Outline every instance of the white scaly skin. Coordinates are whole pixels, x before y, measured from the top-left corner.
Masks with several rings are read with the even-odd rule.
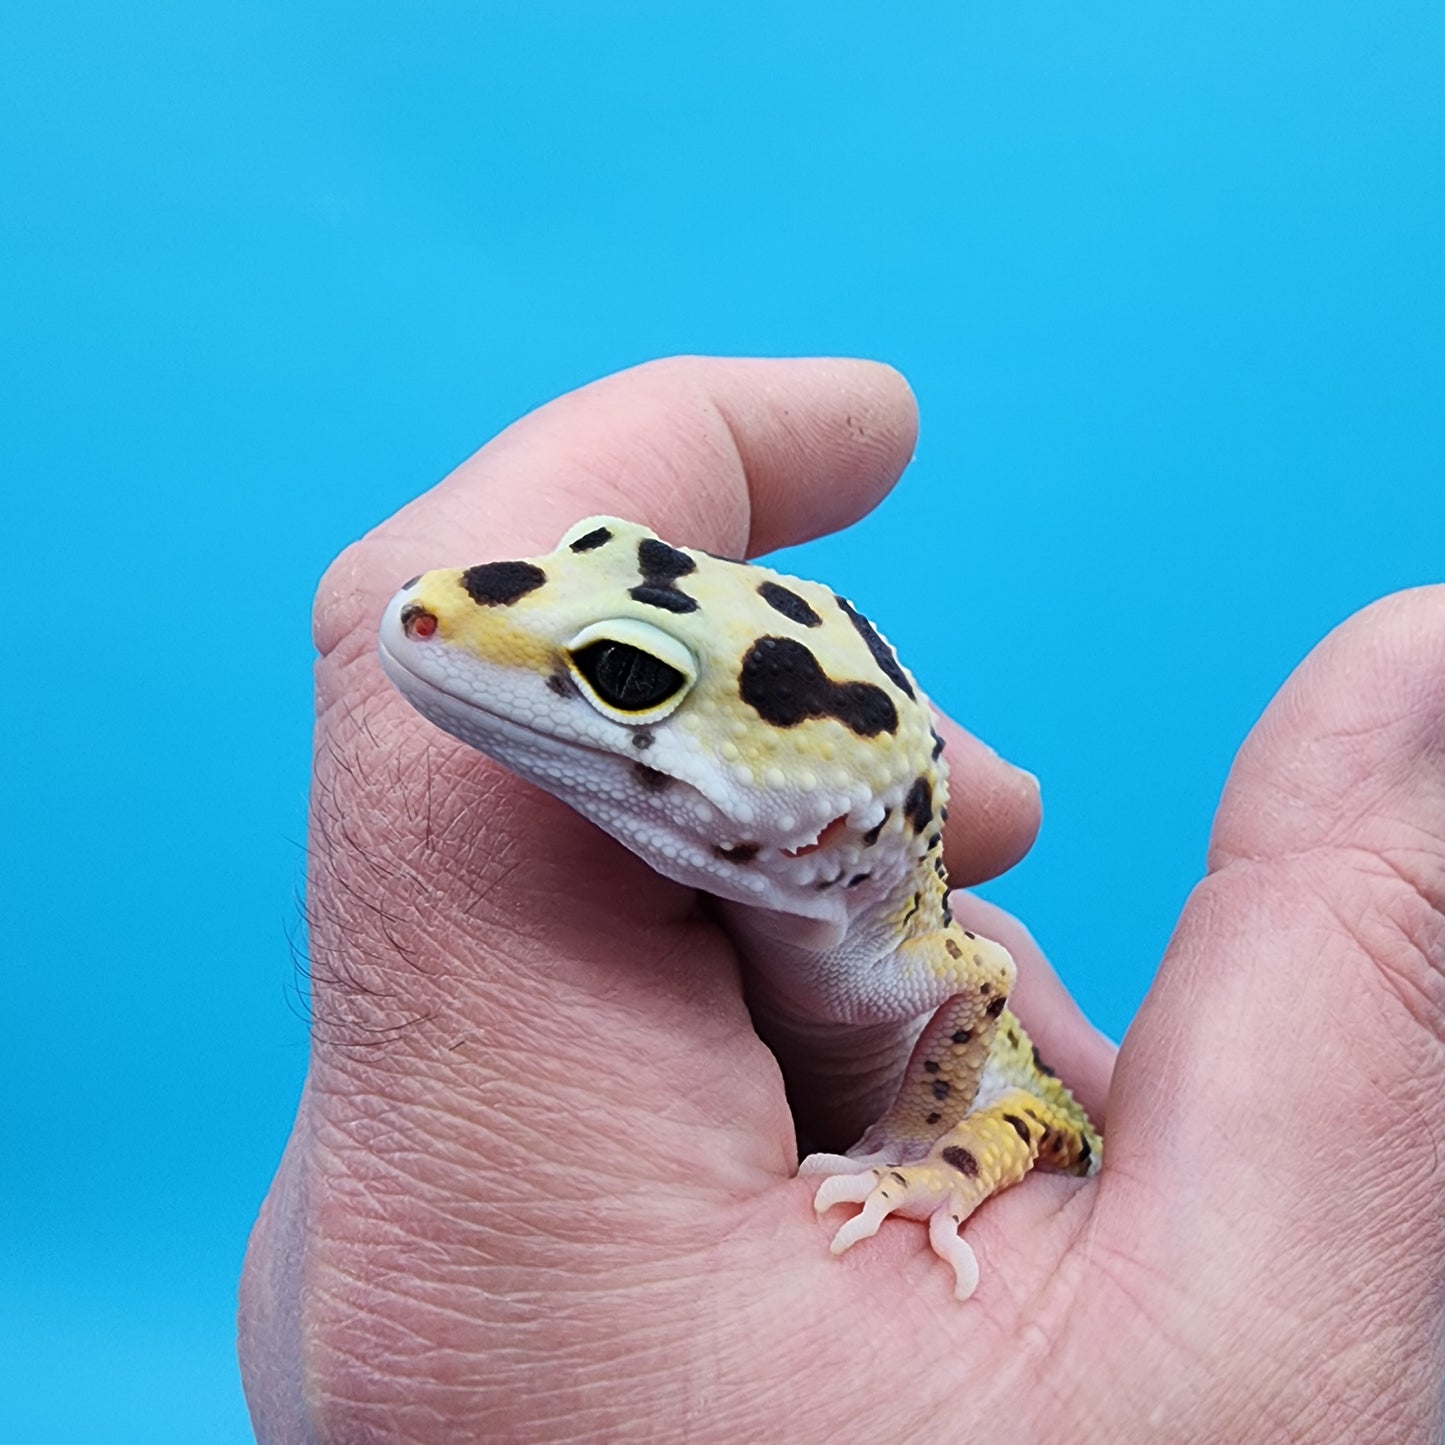
[[[889,1211],[930,1219],[930,1240],[955,1270],[960,1298],[971,1292],[978,1270],[956,1224],[989,1193],[1018,1178],[1038,1159],[1081,1173],[1098,1166],[1099,1138],[1069,1094],[1045,1071],[1004,1003],[1014,977],[1007,951],[956,926],[949,913],[940,834],[948,781],[928,702],[866,619],[823,586],[664,543],[643,527],[612,518],[588,518],[571,528],[551,555],[427,573],[399,591],[382,619],[379,653],[388,676],[423,715],[589,817],[666,876],[715,896],[747,966],[753,1015],[800,1096],[836,1095],[814,1123],[826,1132],[868,1128],[847,1156],[813,1156],[802,1169],[825,1174],[818,1208],[848,1200],[865,1208],[837,1233],[835,1251],[872,1232]]]

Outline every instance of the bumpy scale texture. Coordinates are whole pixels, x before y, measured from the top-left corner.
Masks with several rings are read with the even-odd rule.
[[[963,929],[950,917],[941,832],[947,801],[947,772],[928,701],[865,616],[825,587],[662,541],[642,525],[600,516],[575,524],[550,555],[428,572],[403,588],[387,607],[379,642],[384,670],[426,718],[572,805],[668,877],[716,895],[750,970],[761,982],[756,1010],[812,1031],[898,1024],[914,1042],[893,1103],[845,1155],[810,1155],[800,1170],[821,1176],[815,1207],[862,1206],[835,1234],[834,1253],[873,1233],[889,1213],[928,1221],[932,1247],[953,1267],[959,1299],[974,1291],[978,1267],[957,1226],[989,1195],[1023,1177],[1036,1163],[1082,1175],[1098,1169],[1102,1142],[1081,1107],[1044,1065],[1006,1004],[1015,969],[1006,949]]]

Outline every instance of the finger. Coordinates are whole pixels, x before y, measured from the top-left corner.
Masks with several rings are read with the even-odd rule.
[[[1438,1207],[1438,1141],[1445,1132],[1445,920],[1445,587],[1400,594],[1365,610],[1336,631],[1297,670],[1246,742],[1232,773],[1216,823],[1209,875],[1190,899],[1158,980],[1121,1052],[1111,1104],[1108,1168],[1114,1224],[1127,1221],[1130,1250],[1160,1268],[1194,1270],[1196,1291],[1256,1279],[1264,1328],[1281,1324],[1264,1301],[1306,1297],[1321,1317],[1372,1319],[1387,1291],[1390,1310],[1417,1332],[1435,1303],[1445,1222]]]
[[[844,527],[870,510],[888,492],[912,454],[916,433],[916,405],[902,376],[881,364],[848,359],[764,360],[674,358],[610,376],[551,402],[510,426],[452,473],[340,557],[318,591],[316,642],[324,656],[351,637],[370,650],[378,610],[404,577],[433,566],[535,554],[550,549],[569,525],[590,513],[613,513],[650,525],[668,540],[742,558]]]
[[[1045,1065],[1068,1085],[1096,1123],[1103,1126],[1117,1047],[1090,1023],[1027,928],[1013,914],[971,893],[955,893],[950,901],[954,917],[964,927],[1007,946],[1018,966],[1018,979],[1009,1006],[1019,1016]]]
[[[1042,818],[1039,783],[1032,774],[1005,762],[986,744],[943,715],[936,715],[935,728],[945,741],[945,759],[949,768],[949,807],[944,829],[945,858],[952,887],[967,887],[998,875],[1020,861],[1034,842]]]

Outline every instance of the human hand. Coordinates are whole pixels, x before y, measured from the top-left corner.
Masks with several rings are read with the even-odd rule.
[[[242,1287],[241,1348],[248,1397],[261,1441],[712,1439],[1387,1441],[1439,1438],[1442,1377],[1441,1038],[1445,993],[1445,588],[1402,595],[1368,609],[1323,643],[1287,685],[1241,751],[1215,826],[1209,865],[1117,1063],[1014,922],[960,898],[958,916],[1011,946],[1021,966],[1013,1004],[1057,1069],[1107,1127],[1106,1168],[1092,1181],[1035,1174],[968,1222],[983,1281],[963,1306],[917,1225],[895,1224],[839,1260],[826,1247],[838,1219],[815,1219],[776,1065],[751,1030],[729,941],[672,885],[559,803],[422,723],[386,684],[375,661],[375,621],[398,582],[427,566],[544,552],[578,516],[611,511],[721,553],[762,552],[846,524],[879,500],[912,452],[913,403],[895,374],[860,362],[664,362],[600,382],[529,416],[337,560],[317,598],[318,724],[308,900],[315,1022],[312,1064],[295,1131],[252,1240]],[[1039,816],[1032,786],[978,743],[951,729],[950,869],[956,883],[990,877],[1026,850]]]

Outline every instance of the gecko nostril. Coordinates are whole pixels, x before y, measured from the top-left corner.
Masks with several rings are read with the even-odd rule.
[[[408,638],[424,640],[432,637],[437,632],[438,622],[436,616],[419,604],[413,603],[402,608],[400,620]]]

